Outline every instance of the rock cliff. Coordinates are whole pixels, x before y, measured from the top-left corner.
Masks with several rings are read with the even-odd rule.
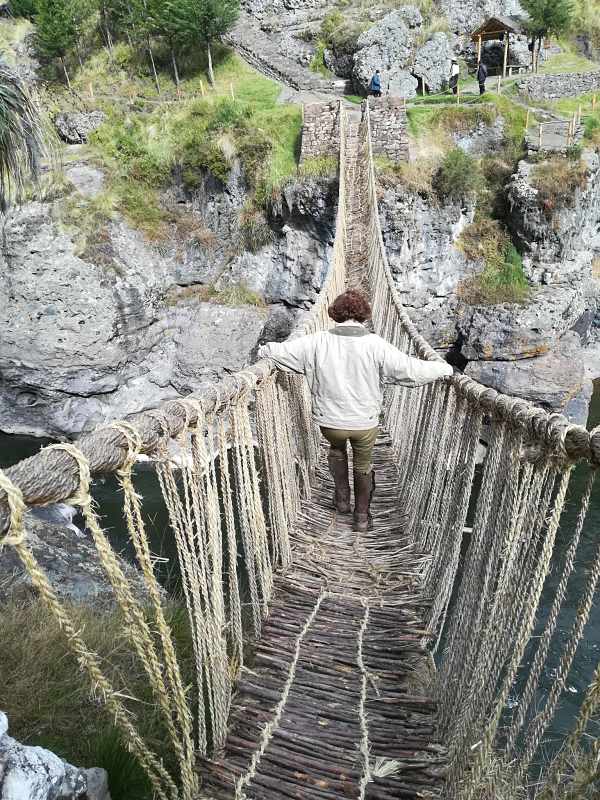
[[[269,328],[286,335],[295,309],[308,306],[317,294],[327,270],[332,232],[332,210],[328,188],[298,187],[280,209],[276,218],[265,222],[267,237],[250,253],[240,238],[240,214],[246,201],[239,169],[225,187],[208,174],[200,187],[189,194],[177,183],[170,194],[203,234],[180,235],[160,248],[150,244],[120,218],[111,219],[82,246],[77,231],[64,224],[64,200],[29,203],[4,218],[0,256],[0,322],[3,332],[0,348],[0,428],[5,431],[57,437],[75,435],[111,419],[158,405],[161,401],[197,390],[226,373],[241,368],[256,345],[274,307],[278,324]],[[67,176],[75,183],[75,198],[82,202],[102,190],[102,175],[87,164],[70,166]],[[241,305],[232,286],[261,295],[265,305]],[[228,289],[226,304],[204,301]]]

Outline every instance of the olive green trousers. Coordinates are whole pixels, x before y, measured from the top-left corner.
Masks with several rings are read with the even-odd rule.
[[[359,473],[366,474],[371,473],[373,462],[373,453],[374,445],[378,435],[379,427],[365,430],[345,430],[321,427],[322,434],[329,443],[333,449],[346,452],[347,442],[349,439],[353,452],[353,458],[354,470]]]

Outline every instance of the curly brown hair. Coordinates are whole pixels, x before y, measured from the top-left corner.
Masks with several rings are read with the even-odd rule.
[[[351,289],[338,296],[331,305],[328,310],[328,314],[335,322],[340,323],[350,320],[354,320],[362,323],[371,318],[371,306],[366,296],[361,292],[357,290]]]

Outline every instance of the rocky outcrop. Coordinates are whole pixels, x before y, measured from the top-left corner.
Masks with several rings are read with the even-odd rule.
[[[541,287],[535,291],[531,301],[525,305],[477,306],[461,306],[458,316],[458,327],[461,337],[461,352],[468,361],[479,360],[508,361],[534,358],[555,350],[566,333],[581,323],[581,338],[586,338],[591,322],[587,313],[590,301],[590,296],[573,287],[558,286],[554,287]]]
[[[74,767],[47,750],[22,744],[8,735],[8,721],[6,715],[0,710],[0,800],[110,800],[107,773],[101,769],[82,769]]]
[[[4,222],[0,275],[0,428],[6,432],[58,437],[76,435],[108,420],[153,407],[168,399],[197,390],[246,364],[269,318],[269,307],[240,305],[232,286],[256,292],[268,303],[283,303],[290,307],[308,307],[317,295],[327,270],[331,248],[333,204],[328,189],[297,189],[292,210],[284,201],[280,214],[265,226],[268,236],[248,252],[240,222],[246,196],[240,170],[234,170],[226,187],[207,174],[193,193],[180,187],[165,198],[189,216],[190,230],[184,237],[178,232],[158,250],[120,219],[112,219],[93,229],[83,244],[62,214],[63,203],[31,203],[12,213]],[[79,187],[78,203],[101,190],[102,184],[94,170],[82,163],[69,169],[69,176]],[[211,293],[227,290],[226,306],[207,301],[203,286],[211,284]]]
[[[355,85],[364,91],[368,89],[370,80],[377,69],[381,70],[381,80],[382,90],[398,97],[412,97],[416,95],[417,79],[410,73],[413,59],[412,34],[400,10],[390,12],[370,28],[359,36],[354,60],[353,77]]]
[[[539,192],[532,184],[536,166],[526,161],[521,162],[508,187],[508,199],[511,211],[509,223],[514,237],[525,254],[524,263],[530,277],[534,282],[555,285],[571,285],[580,292],[591,279],[591,265],[595,255],[600,253],[600,184],[598,180],[600,173],[600,159],[596,153],[587,150],[584,154],[584,162],[589,173],[584,188],[575,188],[569,201],[550,209],[543,207],[539,200]]]
[[[442,32],[438,32],[418,50],[412,70],[413,74],[421,78],[430,92],[439,92],[447,85],[453,53],[448,36]]]
[[[402,185],[385,190],[380,202],[380,215],[385,246],[390,266],[395,276],[402,301],[420,331],[434,347],[447,350],[455,346],[459,337],[456,320],[458,304],[457,289],[460,282],[476,269],[453,244],[463,228],[472,221],[472,210],[464,210],[457,204],[436,207],[430,199],[406,190]]]
[[[383,92],[393,96],[410,98],[416,95],[418,86],[424,84],[428,90],[438,92],[447,84],[453,52],[451,40],[446,33],[436,32],[423,42],[423,18],[419,10],[413,6],[404,6],[385,15],[359,36],[354,57],[353,79],[356,87],[362,91],[367,91],[370,80],[376,69],[381,70],[381,83]]]
[[[524,358],[509,361],[489,360],[469,363],[465,370],[466,374],[483,384],[510,395],[531,401],[549,411],[569,414],[574,422],[585,424],[587,417],[587,406],[580,401],[591,398],[590,381],[586,381],[583,354],[580,340],[576,332],[569,332],[563,337],[552,351],[535,358]]]
[[[88,604],[100,609],[113,607],[115,602],[113,590],[100,562],[96,548],[89,536],[72,523],[75,511],[72,507],[61,504],[50,506],[29,511],[26,518],[27,542],[38,562],[47,575],[58,597],[65,602]],[[29,575],[24,569],[20,560],[8,546],[3,551],[0,561],[0,603],[10,599],[20,601],[25,600],[34,592]],[[122,559],[121,565],[136,595],[143,601],[147,601],[147,592],[142,574]]]
[[[106,113],[97,110],[89,112],[62,112],[57,115],[54,122],[57,131],[61,139],[68,144],[79,144],[87,142],[90,135],[102,125],[106,118]]]

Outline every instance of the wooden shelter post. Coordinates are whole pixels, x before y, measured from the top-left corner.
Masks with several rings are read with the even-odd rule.
[[[480,34],[478,38],[477,62],[478,67],[481,61],[482,51],[482,35]]]
[[[504,44],[503,70],[503,77],[506,78],[507,70],[508,59],[509,47],[509,41],[510,35],[508,31],[506,31],[504,39],[505,39]]]

